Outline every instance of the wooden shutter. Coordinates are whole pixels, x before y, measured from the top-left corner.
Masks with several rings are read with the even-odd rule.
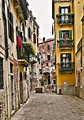
[[[34,32],[33,36],[33,40],[35,44],[36,42],[36,34]]]
[[[63,54],[61,54],[60,57],[60,61],[63,62]]]
[[[59,6],[59,13],[61,13],[61,6]]]
[[[2,13],[5,13],[5,2],[6,1],[2,0]]]
[[[69,30],[69,38],[72,39],[72,30]]]
[[[70,5],[68,8],[68,13],[70,13]]]
[[[71,61],[71,54],[72,53],[68,54],[68,60]]]
[[[60,30],[59,33],[59,39],[62,38],[62,30]]]
[[[11,21],[10,26],[11,32],[10,30],[11,33],[10,38],[13,43],[14,41],[14,36],[13,23],[13,15],[10,11],[10,23]]]

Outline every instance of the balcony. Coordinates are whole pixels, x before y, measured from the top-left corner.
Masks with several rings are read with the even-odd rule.
[[[24,0],[14,0],[14,6],[16,10],[18,18],[19,16],[22,22],[25,18],[25,21],[28,17],[27,8],[26,1]]]
[[[17,52],[18,60],[20,64],[25,66],[28,65],[29,61],[30,63],[30,55],[34,55],[33,56],[35,55],[35,50],[33,45],[32,44],[32,43],[23,42],[22,44],[22,40],[20,36],[18,36],[17,39]],[[37,61],[35,60],[35,58],[33,62]]]
[[[28,61],[28,56],[26,56],[18,47],[17,49],[18,60],[18,64],[22,66],[26,66],[24,67],[28,66],[29,62]]]
[[[55,16],[59,19],[57,19],[57,23],[61,26],[68,25],[70,26],[73,25],[74,21],[74,14],[72,13],[67,13],[69,14],[63,13],[65,14],[58,14]]]
[[[72,49],[73,45],[73,40],[58,40],[57,43],[59,43],[59,49],[62,49],[60,50],[65,49]]]
[[[46,68],[42,68],[42,73],[44,74],[49,73],[50,75],[50,68],[48,67],[44,67]]]
[[[33,64],[36,63],[37,63],[37,56],[33,55],[30,55],[29,60],[29,62]]]
[[[59,66],[59,72],[62,73],[72,73],[74,70],[74,62],[62,62],[58,64]]]
[[[25,18],[26,21],[28,17],[27,8],[27,4],[26,0],[19,0],[19,2],[21,6],[21,8],[23,12],[23,14]]]

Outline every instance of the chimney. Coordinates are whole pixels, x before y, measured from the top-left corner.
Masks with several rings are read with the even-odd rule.
[[[43,42],[45,42],[45,37],[43,37]]]
[[[34,20],[36,20],[36,17],[34,17]]]

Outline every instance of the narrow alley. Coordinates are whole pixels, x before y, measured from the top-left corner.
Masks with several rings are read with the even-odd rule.
[[[30,96],[29,102],[28,100],[22,108],[21,106],[21,109],[16,112],[11,119],[12,120],[84,120],[84,100],[81,99],[75,96],[65,95],[57,95],[54,93],[33,93],[35,92],[31,93],[31,98]]]

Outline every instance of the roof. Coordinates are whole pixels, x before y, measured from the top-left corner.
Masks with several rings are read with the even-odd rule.
[[[54,38],[51,38],[47,39],[47,40],[40,43],[38,43],[38,45],[46,43],[53,41],[55,41],[55,39]]]

